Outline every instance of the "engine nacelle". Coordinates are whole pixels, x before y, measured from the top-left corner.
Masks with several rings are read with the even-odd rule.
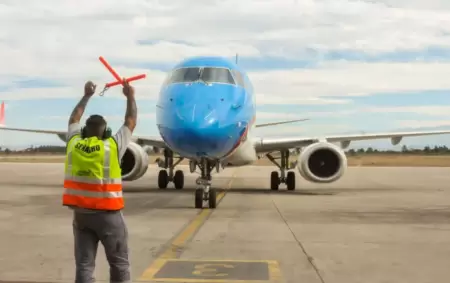
[[[341,178],[347,167],[347,158],[343,150],[339,147],[333,144],[326,142],[318,142],[303,148],[298,158],[297,167],[300,174],[303,178],[311,182],[322,183],[331,183]]]
[[[126,151],[123,157],[121,162],[122,174],[122,180],[127,181],[133,181],[138,179],[142,177],[146,172],[148,168],[149,162],[149,157],[146,151],[147,150],[136,143],[132,142],[128,146]]]
[[[144,152],[148,155],[150,155],[153,151],[152,147],[147,145],[142,145],[144,146],[141,146]]]

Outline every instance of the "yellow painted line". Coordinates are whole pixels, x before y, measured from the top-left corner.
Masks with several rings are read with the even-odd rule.
[[[277,261],[275,261],[271,260],[273,261],[267,261],[268,263],[269,274],[270,282],[276,283],[280,283],[285,282],[283,277],[282,274],[281,270]]]
[[[152,282],[176,282],[197,283],[246,283],[271,283],[270,281],[252,280],[238,280],[218,279],[193,279],[173,278],[159,278],[157,279],[151,279]]]
[[[187,242],[192,235],[203,225],[207,218],[215,209],[211,209],[206,208],[201,211],[181,233],[171,242],[169,247],[158,257],[154,261],[143,273],[138,279],[139,281],[148,280],[155,280],[153,277],[164,265],[167,259],[175,259],[177,256],[177,250],[184,247]],[[234,179],[236,172],[235,170],[230,180],[225,187],[225,190],[217,194],[216,199],[217,202],[221,201],[225,195],[227,189],[229,189]]]
[[[152,264],[147,268],[138,280],[139,281],[146,281],[153,280],[154,275],[163,267],[166,262],[166,260],[159,257],[158,258],[154,260]]]
[[[228,262],[247,263],[276,263],[276,261],[270,260],[244,260],[236,259],[238,260],[228,259],[211,259],[207,258],[209,259],[167,259],[166,262],[212,262]]]

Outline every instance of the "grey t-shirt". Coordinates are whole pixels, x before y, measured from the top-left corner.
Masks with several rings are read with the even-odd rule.
[[[119,155],[119,159],[122,159],[126,151],[128,144],[131,142],[132,134],[130,130],[127,126],[123,125],[121,127],[113,137],[117,143]],[[73,123],[68,126],[67,141],[75,135],[81,133],[81,125],[78,123]],[[75,207],[70,207],[77,212],[89,213],[98,212],[102,212],[97,210],[86,209]]]

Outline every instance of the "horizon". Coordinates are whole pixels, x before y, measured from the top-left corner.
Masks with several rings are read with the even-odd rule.
[[[410,150],[422,150],[426,147],[434,148],[435,147],[448,147],[447,145],[443,144],[438,144],[416,145],[406,145],[401,144],[394,147],[381,147],[377,148],[369,146],[368,147],[360,146],[362,147],[354,146],[350,146],[343,151],[345,151],[352,150],[350,149],[356,150],[363,149],[367,150],[367,149],[371,148],[375,150],[388,151],[402,151],[403,146],[405,146]],[[51,144],[45,144],[47,143],[40,144],[18,145],[12,145],[0,144],[0,149],[21,150],[29,149],[30,148],[48,146],[65,147],[65,142],[64,144],[61,140],[59,143]],[[339,143],[335,144],[339,145]]]

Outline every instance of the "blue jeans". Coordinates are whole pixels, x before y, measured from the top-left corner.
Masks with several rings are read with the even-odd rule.
[[[84,212],[74,211],[73,224],[74,241],[75,245],[76,277],[75,283],[90,283],[95,282],[94,274],[96,257],[99,241],[104,246],[106,257],[110,267],[110,283],[120,283],[131,282],[128,243],[128,231],[121,211],[107,212],[103,211],[93,212]]]

